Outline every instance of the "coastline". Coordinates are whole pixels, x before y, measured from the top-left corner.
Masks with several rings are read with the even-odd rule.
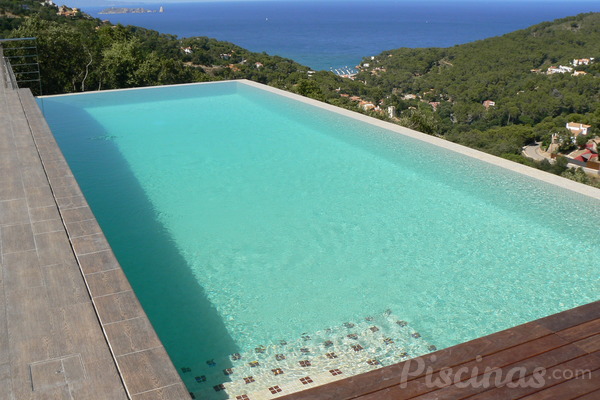
[[[140,7],[133,8],[123,7],[109,7],[97,13],[100,15],[104,15],[127,14],[134,14],[157,13],[162,13],[164,9],[163,9],[162,5],[158,10],[152,10]]]
[[[466,0],[449,3],[440,2],[434,7],[413,2],[385,2],[368,4],[352,1],[342,3],[330,0],[321,2],[246,1],[224,2],[172,3],[163,14],[156,13],[98,14],[106,6],[82,8],[89,15],[125,25],[134,25],[181,37],[204,36],[233,43],[254,52],[263,52],[288,58],[317,70],[329,70],[335,68],[354,67],[365,57],[373,56],[387,50],[399,48],[447,47],[501,35],[542,22],[590,11],[600,11],[600,5],[584,1],[573,1],[568,4],[552,3],[540,10],[539,2],[533,0],[515,3],[510,8],[496,2],[481,4]],[[125,3],[123,7],[157,8],[160,3]]]

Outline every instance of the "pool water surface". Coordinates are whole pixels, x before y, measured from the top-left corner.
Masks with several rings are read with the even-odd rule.
[[[268,384],[342,368],[347,374],[362,372],[462,342],[599,299],[600,200],[558,187],[480,160],[242,82],[211,83],[39,98],[49,125],[139,299],[190,391],[217,398],[251,392],[254,383]],[[243,380],[253,375],[255,382]]]

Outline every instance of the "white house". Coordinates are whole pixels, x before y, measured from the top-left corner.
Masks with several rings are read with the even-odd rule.
[[[585,58],[581,59],[574,59],[572,63],[575,66],[584,65],[588,65],[595,59],[593,58]]]
[[[486,110],[490,108],[495,106],[495,102],[491,100],[487,100],[483,102],[483,106],[487,109]]]
[[[389,106],[388,108],[387,106],[387,111],[389,119],[390,118],[394,118],[396,114],[396,107],[394,106]]]
[[[376,106],[372,103],[364,101],[362,101],[359,103],[359,107],[366,111],[371,110],[375,110],[376,108]]]
[[[574,70],[572,69],[574,68],[565,66],[559,65],[561,66],[557,67],[552,66],[548,68],[547,73],[548,75],[558,73],[570,73]]]
[[[580,123],[572,122],[570,122],[566,124],[566,128],[576,137],[580,135],[587,135],[588,133],[588,129],[592,126]]]

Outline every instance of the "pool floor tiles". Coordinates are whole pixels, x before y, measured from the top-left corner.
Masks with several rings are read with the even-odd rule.
[[[241,399],[248,400],[271,399],[362,373],[385,366],[394,364],[435,351],[436,346],[428,342],[412,327],[405,321],[388,311],[380,315],[366,317],[358,322],[347,322],[340,326],[332,327],[312,333],[304,333],[298,338],[288,339],[266,345],[260,345],[249,351],[229,355],[225,360],[206,360],[207,367],[200,371],[195,371],[187,367],[180,367],[182,377],[195,399]],[[224,369],[220,366],[227,365],[232,367]]]

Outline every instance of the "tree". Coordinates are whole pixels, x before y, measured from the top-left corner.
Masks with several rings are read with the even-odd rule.
[[[316,81],[308,79],[303,79],[297,84],[296,91],[301,95],[319,100],[324,100],[324,95],[319,85]]]
[[[585,146],[588,141],[588,136],[586,135],[578,135],[575,140],[575,142],[576,146],[580,148],[580,149],[585,147]]]
[[[40,71],[43,78],[43,93],[59,93],[81,91],[85,86],[85,82],[89,77],[89,66],[95,61],[93,44],[84,39],[84,32],[71,25],[50,21],[42,20],[35,16],[25,20],[18,29],[12,32],[11,37],[36,37],[38,50]]]
[[[139,41],[136,39],[125,41],[119,41],[115,42],[108,48],[102,51],[103,60],[100,67],[101,71],[102,87],[107,89],[110,88],[121,88],[134,87],[140,81],[139,76],[135,78],[135,73],[140,67],[143,62],[142,55],[139,50]]]
[[[432,112],[419,109],[410,109],[402,112],[400,117],[398,123],[403,126],[414,130],[432,135],[438,133],[439,129],[439,121],[436,115]]]

